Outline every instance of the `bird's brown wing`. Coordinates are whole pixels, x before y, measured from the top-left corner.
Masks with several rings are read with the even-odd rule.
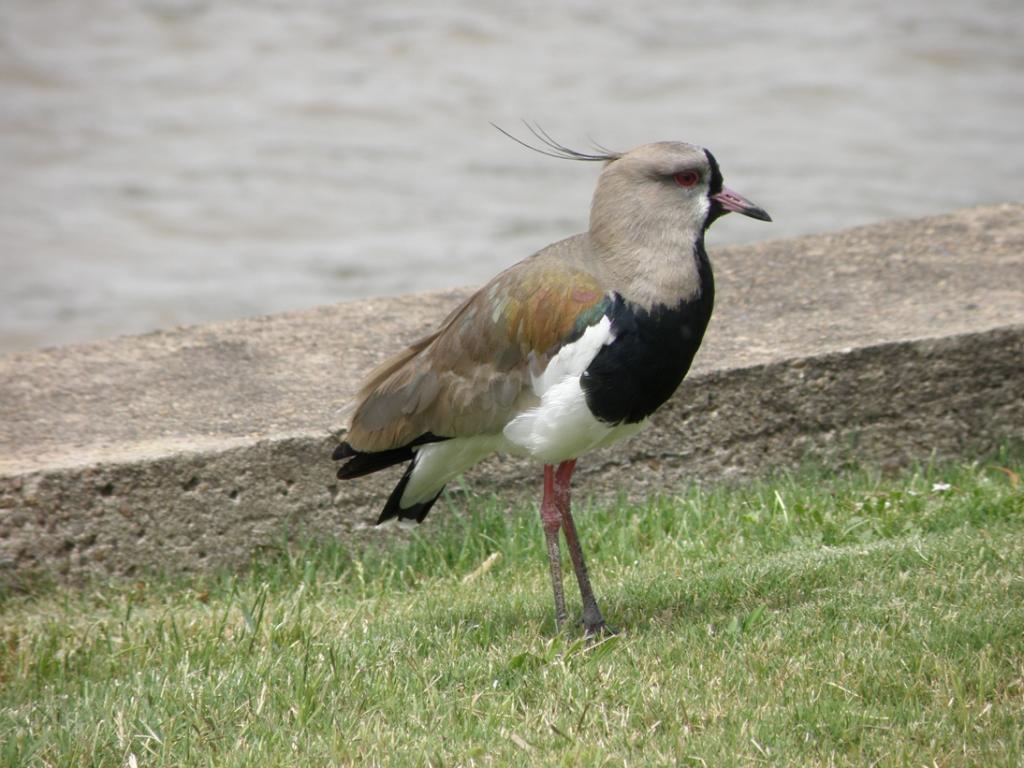
[[[438,330],[381,364],[370,374],[354,399],[346,441],[358,452],[378,452],[404,446],[428,432],[440,438],[499,433],[516,412],[532,399],[531,368],[535,373],[544,368],[549,358],[564,344],[600,318],[610,301],[593,275],[562,261],[543,258],[543,252],[501,273],[451,313]]]

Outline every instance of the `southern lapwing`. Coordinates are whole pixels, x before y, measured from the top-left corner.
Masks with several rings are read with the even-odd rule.
[[[495,451],[530,457],[544,465],[544,489],[540,512],[547,544],[558,629],[567,619],[562,583],[559,531],[564,533],[582,597],[582,619],[587,636],[601,632],[605,626],[592,590],[570,506],[570,479],[579,456],[637,433],[680,384],[697,352],[712,312],[715,285],[704,242],[707,228],[729,211],[770,222],[766,211],[724,186],[718,163],[708,150],[682,142],[653,142],[623,153],[587,154],[571,150],[536,132],[546,148],[530,147],[562,158],[604,162],[592,201],[589,230],[555,243],[500,273],[448,315],[437,330],[372,370],[348,407],[347,433],[332,458],[345,461],[337,477],[350,480],[404,462],[408,466],[384,506],[377,523],[398,517],[422,522],[448,481]]]

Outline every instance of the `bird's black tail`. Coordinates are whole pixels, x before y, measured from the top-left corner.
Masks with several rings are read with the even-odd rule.
[[[411,519],[421,523],[440,495],[443,488],[430,500],[402,508],[400,501],[415,466],[415,447],[428,443],[449,439],[426,433],[404,446],[377,452],[360,452],[346,442],[341,442],[333,452],[332,459],[336,461],[348,460],[337,470],[337,478],[342,479],[352,479],[364,476],[404,462],[409,462],[405,472],[388,499],[377,521],[377,525],[393,518]]]
[[[342,479],[352,479],[364,476],[403,462],[413,459],[412,445],[378,452],[357,452],[348,442],[342,442],[337,446],[332,455],[332,459],[336,461],[348,459],[337,471],[337,478]]]
[[[443,486],[434,497],[424,502],[418,503],[406,508],[401,507],[400,500],[408,483],[415,464],[415,460],[410,462],[399,482],[390,495],[377,521],[378,525],[396,517],[403,519],[409,519],[422,522],[443,490]]]

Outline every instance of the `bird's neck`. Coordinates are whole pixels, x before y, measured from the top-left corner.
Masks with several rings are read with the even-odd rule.
[[[660,227],[654,230],[641,227],[631,227],[613,232],[591,227],[590,235],[593,251],[597,254],[604,283],[626,300],[638,306],[648,308],[661,305],[671,307],[700,300],[703,295],[712,289],[712,274],[705,249],[703,228],[693,229],[674,227]]]

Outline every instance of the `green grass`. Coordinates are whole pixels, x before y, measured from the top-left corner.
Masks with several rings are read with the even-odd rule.
[[[39,587],[29,594],[7,594],[0,607],[0,764],[15,766],[602,765],[794,765],[1021,766],[1024,760],[1024,454],[1006,450],[988,462],[924,467],[887,479],[863,470],[836,477],[817,472],[781,476],[734,488],[690,488],[645,504],[580,509],[577,514],[600,604],[621,635],[588,646],[577,630],[555,635],[543,539],[536,513],[506,515],[499,500],[457,496],[452,504],[465,514],[435,514],[419,535],[390,549],[354,555],[325,542],[262,555],[247,571],[183,580],[153,576],[135,583],[98,583],[80,590]],[[567,563],[567,594],[577,597]]]

